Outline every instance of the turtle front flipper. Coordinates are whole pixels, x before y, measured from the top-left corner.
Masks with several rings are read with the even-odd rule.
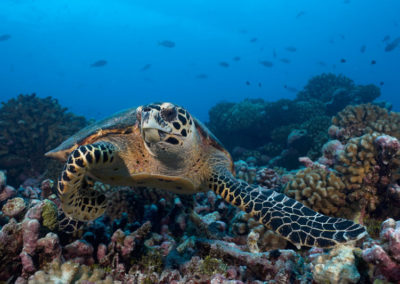
[[[224,169],[216,169],[209,180],[209,189],[213,190],[228,202],[253,216],[256,220],[270,228],[295,245],[299,248],[302,246],[315,246],[325,248],[329,247],[352,240],[358,240],[367,234],[365,227],[348,220],[340,218],[329,217],[312,210],[301,203],[282,194],[266,188],[250,185],[243,181],[236,180],[231,173]]]
[[[107,201],[104,193],[94,188],[94,181],[89,175],[91,170],[103,168],[105,164],[113,163],[114,159],[114,152],[115,148],[111,143],[105,142],[100,142],[93,144],[83,145],[72,151],[67,160],[58,182],[58,191],[60,195],[61,202],[61,206],[66,216],[79,221],[88,221],[93,220],[101,216],[107,208]]]

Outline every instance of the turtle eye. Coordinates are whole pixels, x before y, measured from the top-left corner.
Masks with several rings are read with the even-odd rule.
[[[175,107],[171,107],[173,108],[166,108],[161,110],[161,116],[165,121],[170,122],[176,119],[177,113],[177,111]]]

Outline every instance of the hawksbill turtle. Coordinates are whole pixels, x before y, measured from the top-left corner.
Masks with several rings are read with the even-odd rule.
[[[189,114],[187,110],[171,103],[155,103],[128,109],[89,126],[83,129],[46,154],[46,156],[66,161],[58,182],[58,191],[60,196],[62,209],[67,216],[75,220],[84,221],[94,220],[103,214],[107,207],[107,199],[104,193],[93,186],[96,180],[112,185],[123,185],[153,187],[178,193],[190,194],[212,190],[227,202],[250,214],[261,223],[275,231],[298,247],[306,246],[330,247],[337,244],[362,238],[366,233],[365,227],[345,219],[329,217],[313,211],[301,203],[282,194],[266,188],[249,184],[235,178],[232,158],[216,137],[198,120]]]

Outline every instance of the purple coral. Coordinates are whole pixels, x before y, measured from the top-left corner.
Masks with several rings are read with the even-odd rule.
[[[389,281],[400,281],[400,221],[395,221],[392,219],[388,219],[382,223],[380,237],[381,241],[379,243],[375,241],[370,241],[365,243],[362,255],[364,260],[375,265],[374,272],[374,277],[379,278],[383,277]]]

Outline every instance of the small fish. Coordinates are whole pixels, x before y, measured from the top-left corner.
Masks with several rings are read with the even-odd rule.
[[[383,86],[384,84],[384,82],[382,80],[379,84],[381,85],[379,86]]]
[[[99,60],[95,62],[90,65],[92,67],[102,67],[106,65],[107,65],[108,62],[105,60]]]
[[[383,39],[382,42],[386,42],[390,40],[391,36],[390,38],[390,35],[386,35]]]
[[[248,86],[250,86],[252,84],[248,81],[247,81],[244,83]]]
[[[284,85],[284,88],[290,92],[297,93],[298,91],[296,88],[288,86],[289,85]]]
[[[286,64],[290,64],[291,62],[289,59],[285,58],[281,58],[280,60],[281,62]]]
[[[343,58],[339,61],[342,63],[346,63],[346,59]]]
[[[146,64],[139,70],[141,71],[145,71],[151,68],[152,64],[148,64],[150,63]]]
[[[304,11],[300,11],[296,16],[297,19],[305,15],[307,13]]]
[[[259,82],[258,85],[259,88],[263,87],[262,86],[261,82]]]
[[[163,46],[169,48],[174,48],[175,46],[175,42],[168,40],[162,40],[164,41],[160,41],[158,44],[161,46]]]
[[[237,62],[238,60],[239,62],[241,58],[239,56],[235,56],[234,58],[233,56],[233,60]]]
[[[253,43],[257,42],[258,38],[254,37],[255,38],[251,38],[250,41],[252,43]]]
[[[9,34],[3,34],[5,35],[0,35],[0,43],[2,41],[6,41],[10,39],[11,37],[11,35]]]
[[[389,52],[395,49],[400,43],[400,37],[397,38],[392,41],[393,42],[388,43],[386,47],[385,46],[385,51],[388,52]]]
[[[362,45],[360,49],[360,52],[363,53],[366,51],[366,45]]]
[[[223,62],[219,62],[219,64],[221,67],[228,68],[229,67],[229,63],[222,61]]]
[[[371,65],[375,65],[376,64],[376,60],[372,60],[371,63]]]
[[[289,46],[285,48],[286,51],[291,52],[296,52],[297,50],[297,48],[293,46]]]
[[[208,77],[208,75],[203,73],[199,74],[195,77],[198,79],[207,79]]]
[[[264,66],[265,67],[273,67],[274,63],[273,65],[273,62],[264,60],[265,61],[260,61],[260,64]]]

